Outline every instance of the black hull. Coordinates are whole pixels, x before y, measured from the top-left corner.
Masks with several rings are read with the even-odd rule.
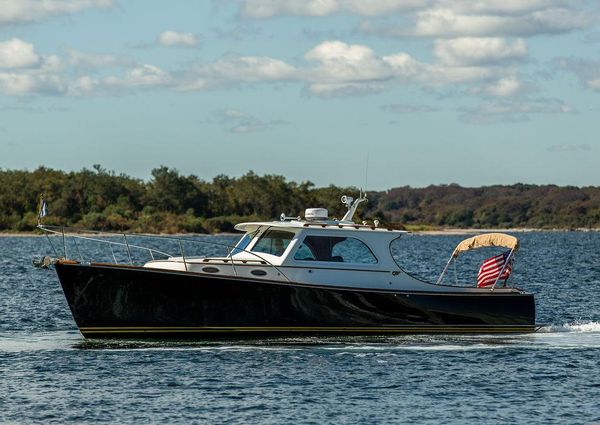
[[[533,295],[522,293],[479,292],[475,293],[426,293],[338,288],[201,275],[122,266],[66,264],[58,262],[56,269],[65,295],[76,322],[83,335],[90,338],[113,337],[208,338],[220,335],[269,335],[324,334],[328,335],[422,333],[518,333],[535,331],[535,308]]]

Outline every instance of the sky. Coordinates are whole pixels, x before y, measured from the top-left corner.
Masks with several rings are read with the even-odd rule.
[[[209,181],[219,173],[237,177],[251,170],[259,174],[280,174],[291,180],[382,190],[394,187],[457,183],[463,186],[523,183],[587,186],[600,184],[600,2],[588,0],[226,0],[218,1],[88,0],[0,0],[0,169],[34,169],[41,165],[71,171],[96,165],[147,180],[153,168],[164,165]]]

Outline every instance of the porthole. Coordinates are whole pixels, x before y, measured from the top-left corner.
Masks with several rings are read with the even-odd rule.
[[[202,271],[208,273],[218,273],[220,270],[216,267],[208,266],[206,266],[202,268]]]

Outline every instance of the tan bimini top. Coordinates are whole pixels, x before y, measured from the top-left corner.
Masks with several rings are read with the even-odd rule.
[[[484,247],[493,247],[497,246],[504,247],[517,251],[519,247],[519,242],[517,238],[510,235],[499,233],[488,233],[471,237],[460,242],[453,252],[452,257],[457,257],[461,252]]]

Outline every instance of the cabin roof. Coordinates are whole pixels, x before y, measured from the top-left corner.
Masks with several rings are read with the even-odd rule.
[[[254,230],[262,226],[268,226],[272,227],[297,229],[301,228],[306,229],[319,229],[334,230],[357,231],[379,232],[403,234],[409,232],[401,230],[396,230],[379,227],[375,227],[374,225],[368,225],[349,222],[331,221],[309,221],[292,220],[288,221],[254,222],[238,223],[234,229],[247,232]]]

